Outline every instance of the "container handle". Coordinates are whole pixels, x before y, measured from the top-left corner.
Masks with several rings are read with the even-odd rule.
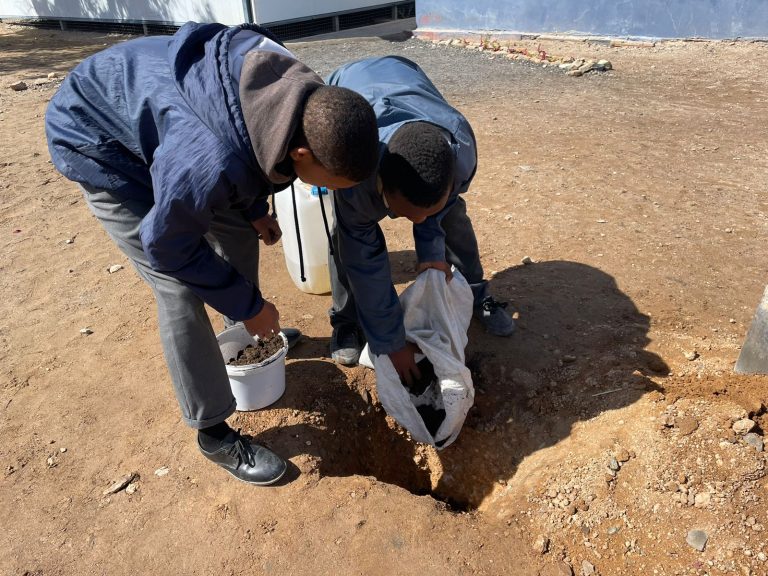
[[[327,237],[330,255],[333,256],[334,252],[333,245],[328,223],[328,220],[323,200],[323,195],[322,192],[319,196],[319,199],[322,217],[324,225],[324,229]],[[331,198],[328,192],[326,190],[325,195]]]
[[[305,272],[303,258],[303,251],[302,247],[297,205],[296,201],[294,185],[292,181],[291,186],[293,208],[293,212],[296,234],[298,247],[300,268],[300,276],[302,282],[306,282]]]

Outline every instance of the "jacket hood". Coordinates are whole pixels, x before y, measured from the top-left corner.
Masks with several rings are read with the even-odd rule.
[[[293,179],[293,175],[280,174],[274,167],[286,156],[291,138],[300,120],[300,110],[311,91],[323,84],[322,79],[304,65],[289,57],[265,50],[252,50],[245,55],[239,83],[232,78],[229,59],[229,49],[232,38],[242,30],[252,30],[274,39],[270,34],[259,26],[246,24],[234,27],[217,24],[186,23],[173,37],[169,45],[169,60],[177,89],[198,118],[248,166],[258,171],[275,184],[284,184]]]
[[[314,90],[323,85],[323,80],[306,66],[293,58],[272,52],[253,50],[245,56],[240,77],[240,101],[246,125],[256,159],[272,182],[283,183],[292,180],[294,176],[276,172],[275,167],[287,154],[291,139],[301,122],[302,112],[307,99]]]

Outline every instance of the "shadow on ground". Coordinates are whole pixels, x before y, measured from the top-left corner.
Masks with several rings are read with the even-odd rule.
[[[668,368],[659,357],[645,350],[648,343],[649,320],[617,286],[614,278],[595,268],[575,262],[555,261],[511,268],[496,275],[490,286],[497,298],[508,300],[518,316],[518,328],[513,337],[502,339],[489,336],[473,322],[467,354],[476,389],[476,397],[459,438],[453,445],[424,459],[424,447],[414,443],[387,417],[376,398],[374,375],[362,368],[342,369],[328,361],[295,360],[286,365],[289,390],[274,408],[290,408],[302,416],[264,433],[271,445],[286,458],[308,453],[316,458],[321,476],[369,475],[419,494],[429,493],[461,510],[477,508],[499,480],[513,477],[519,462],[530,453],[555,444],[570,434],[573,424],[634,403],[647,391],[658,388],[647,376],[668,373]],[[434,466],[435,458],[439,461],[439,479],[435,482]],[[310,344],[327,350],[327,341]]]

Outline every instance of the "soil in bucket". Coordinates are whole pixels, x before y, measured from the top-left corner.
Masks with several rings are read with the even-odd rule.
[[[257,364],[269,358],[281,350],[284,346],[284,342],[280,334],[278,334],[268,339],[258,340],[253,344],[249,344],[244,349],[239,351],[236,358],[227,362],[228,365],[239,366]]]

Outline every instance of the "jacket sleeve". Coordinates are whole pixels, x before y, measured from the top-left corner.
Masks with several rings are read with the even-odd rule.
[[[209,158],[205,160],[194,154],[194,149],[184,158],[180,158],[174,146],[158,149],[151,167],[155,204],[140,224],[140,237],[149,262],[153,269],[177,279],[185,284],[206,303],[221,313],[236,321],[250,318],[261,311],[264,302],[258,287],[217,254],[203,236],[208,232],[215,208],[228,208],[231,188],[220,166],[216,171],[216,147],[214,143],[207,152]]]
[[[413,233],[418,262],[445,261],[445,233],[441,225],[442,218],[445,216],[456,201],[456,195],[452,195],[445,207],[439,213],[429,217],[422,223],[413,225]]]
[[[392,282],[389,260],[384,235],[376,220],[365,214],[365,210],[351,202],[359,192],[361,196],[364,192],[351,188],[348,198],[342,191],[335,194],[336,233],[338,234],[339,258],[343,266],[342,273],[346,273],[357,308],[359,321],[373,354],[388,354],[404,347],[406,342],[402,310],[399,299]]]
[[[250,223],[257,220],[268,214],[269,210],[269,202],[265,199],[257,199],[248,209],[243,211],[243,215]]]

